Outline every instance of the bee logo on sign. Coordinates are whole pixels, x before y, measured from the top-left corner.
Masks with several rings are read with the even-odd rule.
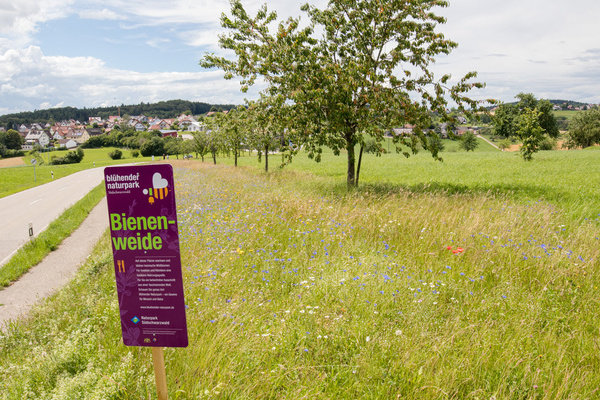
[[[166,198],[169,192],[168,187],[168,181],[162,177],[160,173],[156,172],[153,176],[152,181],[152,187],[148,189],[143,190],[144,195],[148,195],[149,196],[148,200],[150,204],[154,204],[156,198],[162,200]]]

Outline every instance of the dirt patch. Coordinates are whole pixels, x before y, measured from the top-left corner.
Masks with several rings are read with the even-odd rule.
[[[22,157],[13,157],[15,158],[0,159],[0,168],[6,167],[10,167],[22,165],[25,165],[25,162],[24,162]]]

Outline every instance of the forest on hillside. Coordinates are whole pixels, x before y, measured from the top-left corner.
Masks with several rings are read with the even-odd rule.
[[[109,116],[118,115],[144,115],[166,119],[167,118],[175,118],[185,112],[189,112],[193,115],[197,115],[206,113],[213,109],[229,110],[235,107],[234,105],[217,105],[199,102],[195,102],[183,100],[171,100],[154,103],[141,103],[137,105],[125,105],[117,106],[79,109],[72,107],[67,107],[38,110],[31,112],[24,112],[0,116],[0,125],[8,129],[13,129],[15,125],[75,119],[83,122],[87,121],[89,117],[101,117],[107,120]]]

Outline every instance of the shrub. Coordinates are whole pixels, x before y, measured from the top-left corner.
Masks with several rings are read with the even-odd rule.
[[[540,142],[539,147],[540,150],[547,150],[545,151],[551,150],[555,150],[557,147],[557,143],[554,139],[547,137]]]
[[[74,151],[70,151],[63,157],[58,157],[52,158],[51,163],[53,165],[80,163],[84,156],[84,151],[80,148],[78,148],[78,149]]]
[[[503,139],[498,143],[498,147],[502,150],[506,150],[510,148],[512,144],[512,143],[510,139]]]
[[[15,150],[3,148],[6,150],[2,153],[2,157],[5,158],[23,157],[25,154],[25,152],[21,150]]]
[[[114,150],[108,153],[109,157],[113,160],[119,160],[123,158],[123,153],[121,150],[117,149]]]
[[[136,158],[139,157],[140,153],[138,150],[132,150],[131,152],[131,156],[132,158]]]

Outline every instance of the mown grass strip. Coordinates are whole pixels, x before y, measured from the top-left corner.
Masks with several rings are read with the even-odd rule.
[[[31,268],[43,260],[50,252],[55,250],[61,242],[71,234],[74,230],[78,228],[92,210],[105,195],[104,182],[96,187],[83,198],[76,203],[50,224],[47,229],[39,234],[37,238],[23,246],[0,270],[0,286],[5,287],[16,280]]]
[[[108,153],[117,148],[103,148],[99,149],[84,149],[85,155],[81,163],[76,164],[58,165],[50,165],[49,162],[51,156],[63,156],[67,153],[60,151],[46,153],[37,157],[38,162],[35,168],[35,176],[34,169],[31,163],[32,156],[27,156],[23,158],[25,165],[13,167],[0,168],[0,198],[34,187],[41,185],[86,169],[129,163],[138,163],[151,161],[151,157],[141,157],[133,158],[130,151],[124,151],[124,158],[119,160],[113,160],[109,158]]]

